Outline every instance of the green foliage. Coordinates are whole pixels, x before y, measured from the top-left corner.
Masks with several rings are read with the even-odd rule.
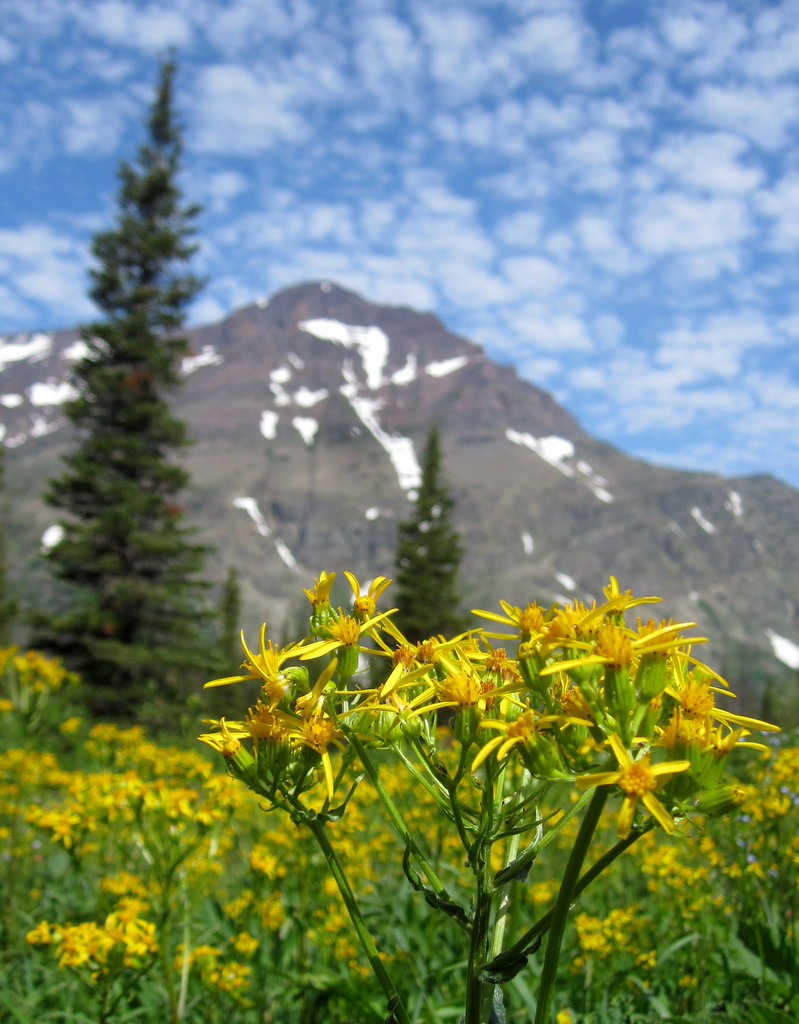
[[[201,284],[184,266],[197,248],[191,241],[197,207],[184,205],[176,181],[181,157],[181,133],[172,113],[173,62],[164,63],[148,124],[149,139],[140,149],[136,166],[121,163],[116,226],[94,237],[91,297],[105,316],[82,331],[89,352],[73,369],[78,396],[64,407],[80,438],[77,449],[65,457],[66,473],[50,481],[46,501],[69,515],[62,521],[65,537],[48,555],[54,574],[71,586],[67,612],[37,619],[35,642],[58,652],[98,691],[108,710],[130,708],[138,701],[146,683],[170,686],[186,666],[200,665],[197,596],[204,584],[197,579],[207,549],[189,541],[193,531],[184,524],[185,511],[175,498],[188,482],[188,474],[175,460],[175,454],[189,443],[185,424],[173,416],[165,397],[178,385],[177,360],[187,349],[187,340],[179,335],[186,306]]]
[[[221,625],[219,644],[221,658],[226,670],[234,671],[239,665],[242,658],[242,651],[239,636],[239,625],[241,606],[240,588],[238,582],[238,575],[236,569],[231,566],[228,571],[223,590],[219,616]]]
[[[15,711],[0,714],[0,888],[5,912],[0,917],[0,1018],[18,1024],[52,1020],[212,1024],[384,1022],[385,1005],[354,942],[323,859],[307,831],[261,810],[258,800],[196,752],[150,742],[141,729],[78,725],[25,737],[15,730],[11,751],[5,724]],[[788,850],[796,837],[799,812],[787,794],[799,789],[799,750],[785,745],[753,777],[748,799],[758,812],[712,822],[684,837],[639,842],[578,899],[567,931],[555,1010],[571,1024],[777,1024],[796,1019],[799,1001],[790,980],[736,938],[770,886],[795,895],[799,864],[760,837],[779,833]],[[441,915],[402,876],[402,846],[383,823],[371,786],[361,786],[345,815],[328,826],[385,960],[418,1024],[458,1021],[463,937],[458,923]],[[456,902],[468,898],[462,851],[424,793],[412,790],[387,758],[380,765],[382,779],[412,829],[424,832],[426,851]],[[514,937],[550,908],[571,840],[566,831],[542,853],[527,881],[512,881],[508,927]],[[503,989],[508,1024],[526,1024],[534,1017],[542,950]],[[615,808],[611,807],[597,838],[601,847],[615,843]],[[58,666],[22,655],[49,686]],[[791,894],[777,923],[785,936],[792,938]],[[57,711],[64,687],[51,688],[48,713]],[[98,958],[81,964],[83,950]]]
[[[459,599],[457,579],[463,552],[458,535],[451,522],[454,503],[443,477],[440,437],[436,426],[428,434],[422,465],[422,481],[412,517],[399,525],[399,538],[396,558],[397,568],[394,597],[399,610],[396,619],[399,628],[414,643],[435,635],[459,630],[464,627],[464,616],[458,612]]]

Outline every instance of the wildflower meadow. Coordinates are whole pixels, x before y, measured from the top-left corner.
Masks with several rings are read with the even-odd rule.
[[[477,610],[471,631],[411,645],[393,624],[382,576],[365,589],[348,573],[353,605],[347,612],[330,604],[333,574],[323,574],[308,591],[311,633],[279,648],[262,633],[252,650],[245,641],[241,674],[211,681],[206,692],[230,711],[203,725],[200,745],[180,737],[151,739],[141,727],[91,721],[80,703],[80,682],[52,659],[10,648],[0,653],[0,876],[3,893],[0,1019],[17,1022],[385,1022],[547,1023],[677,1021],[779,1024],[799,1018],[799,955],[795,925],[799,904],[799,747],[775,725],[736,715],[725,682],[698,659],[692,624],[653,620],[640,612],[655,599],[635,597],[611,580],[602,604]]]

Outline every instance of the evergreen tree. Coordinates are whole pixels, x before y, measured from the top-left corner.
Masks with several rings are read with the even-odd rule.
[[[118,211],[114,228],[96,235],[91,249],[96,262],[89,295],[105,316],[81,331],[89,353],[73,368],[77,395],[64,409],[79,433],[78,449],[65,457],[66,473],[50,481],[45,500],[70,515],[62,521],[64,536],[48,555],[55,575],[72,585],[69,612],[39,620],[40,635],[92,684],[110,697],[104,710],[131,708],[140,697],[143,683],[173,683],[181,666],[199,664],[197,593],[206,585],[197,579],[207,549],[192,542],[177,495],[188,483],[188,472],[176,463],[175,454],[189,443],[185,424],[172,415],[165,396],[179,385],[178,362],[189,346],[180,333],[186,307],[202,285],[185,267],[197,247],[191,240],[199,207],[185,205],[176,182],[181,156],[181,130],[172,113],[175,65],[170,61],[161,65],[159,83],[147,124],[148,135],[133,166],[122,161],[119,172]]]
[[[398,607],[397,624],[411,642],[418,642],[440,633],[447,633],[464,628],[464,616],[458,612],[459,599],[457,581],[462,554],[459,536],[449,521],[455,505],[443,478],[439,430],[434,426],[428,434],[423,460],[421,485],[412,517],[399,525],[399,538],[396,561],[398,567],[394,600]]]
[[[223,588],[221,604],[219,615],[221,628],[220,632],[219,645],[220,654],[225,671],[233,671],[239,666],[243,658],[243,654],[240,642],[240,620],[241,602],[237,571],[231,565]]]

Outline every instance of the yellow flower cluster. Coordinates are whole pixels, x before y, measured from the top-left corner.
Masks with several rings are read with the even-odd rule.
[[[17,712],[22,716],[28,729],[32,731],[40,725],[44,709],[51,694],[78,683],[78,676],[64,667],[60,660],[48,658],[39,652],[30,650],[20,653],[18,646],[0,648],[0,694],[0,712]]]
[[[627,951],[634,939],[635,933],[645,923],[640,920],[638,908],[634,905],[627,908],[614,909],[604,919],[582,912],[575,917],[575,926],[579,944],[583,957],[595,956],[601,959],[606,959],[616,952]],[[578,957],[574,965],[576,969],[582,967],[585,961],[580,962]]]
[[[272,802],[295,798],[323,777],[329,802],[339,784],[330,754],[350,738],[396,750],[404,741],[424,760],[436,781],[437,716],[444,713],[471,771],[502,772],[515,760],[536,780],[572,780],[579,790],[608,785],[622,796],[617,823],[618,837],[626,838],[643,809],[667,832],[674,831],[675,820],[697,812],[722,815],[737,807],[745,795],[741,788],[723,784],[724,762],[733,747],[763,745],[746,740],[752,730],[772,730],[776,727],[716,707],[716,697],[727,684],[694,657],[691,648],[703,638],[687,638],[683,632],[695,624],[638,619],[635,629],[624,624],[626,611],[659,599],[622,593],[612,577],[602,605],[565,604],[543,609],[532,603],[523,608],[502,602],[502,613],[476,610],[479,617],[517,632],[509,634],[476,628],[451,639],[436,636],[414,645],[396,627],[389,612],[375,615],[375,603],[390,581],[380,576],[364,597],[356,577],[347,574],[356,605],[352,617],[329,603],[335,573],[323,573],[306,592],[312,606],[309,635],[281,649],[266,639],[262,626],[257,654],[243,642],[247,674],[211,681],[210,687],[256,678],[261,683],[261,698],[242,718],[220,719],[200,739],[225,756],[232,775]],[[387,661],[390,672],[382,686],[351,685],[360,655]],[[312,686],[304,664],[322,658],[329,661]],[[516,641],[515,658],[493,643]]]
[[[229,994],[240,1007],[249,1007],[253,1005],[248,996],[250,985],[251,966],[235,961],[219,962],[223,956],[222,950],[209,945],[202,945],[194,948],[188,956],[188,968],[198,971],[204,986]],[[248,946],[247,940],[239,936],[235,942],[241,941],[241,945],[248,948],[246,955],[251,955],[256,947]],[[176,961],[176,971],[182,967],[183,959],[183,950],[181,946]]]
[[[154,923],[137,916],[142,904],[132,901],[107,916],[103,925],[92,922],[77,924],[52,925],[45,919],[25,936],[30,945],[49,946],[59,959],[58,968],[87,968],[93,981],[113,968],[113,960],[119,960],[126,967],[140,970],[146,968],[150,960],[158,951]]]

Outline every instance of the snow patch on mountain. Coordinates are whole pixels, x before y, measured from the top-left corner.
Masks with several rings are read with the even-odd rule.
[[[82,339],[78,339],[61,352],[61,357],[70,362],[75,362],[85,358],[90,355],[90,349],[86,342]]]
[[[292,395],[293,401],[302,408],[310,408],[317,404],[328,396],[328,389],[322,388],[315,391],[310,391],[307,387],[303,386]]]
[[[728,492],[728,500],[725,504],[725,509],[733,514],[736,518],[740,518],[743,514],[743,504],[741,496],[739,492],[732,490]]]
[[[534,543],[532,535],[526,531],[521,532],[521,537],[524,553],[527,555],[531,555],[534,550]]]
[[[67,381],[58,382],[51,380],[47,382],[35,382],[27,391],[28,397],[33,405],[39,407],[48,407],[61,404],[76,397],[78,393],[74,387]]]
[[[429,363],[425,368],[425,372],[429,375],[438,378],[445,376],[465,366],[469,361],[468,356],[460,356],[451,358],[446,360]]]
[[[24,335],[19,335],[12,341],[0,340],[0,372],[2,372],[8,363],[26,360],[32,362],[37,362],[47,357],[50,353],[52,346],[52,335],[37,333],[28,338]]]
[[[416,489],[421,485],[421,471],[412,442],[409,438],[397,434],[389,435],[381,426],[377,414],[384,404],[381,399],[360,395],[360,386],[351,364],[345,362],[342,372],[346,382],[340,389],[340,393],[346,398],[361,422],[388,454],[397,473],[400,487],[407,492],[410,500],[415,500]]]
[[[30,438],[36,438],[41,437],[53,432],[63,425],[63,421],[48,421],[42,416],[33,415],[32,419],[32,423],[30,431]]]
[[[694,506],[691,510],[691,516],[700,527],[707,533],[711,535],[715,533],[716,529],[715,525],[706,518],[699,507]]]
[[[792,669],[799,670],[799,646],[792,641],[778,634],[770,628],[765,631],[771,643],[773,652],[775,656],[778,660]]]
[[[284,563],[292,572],[296,573],[300,572],[297,562],[287,545],[281,539],[275,539],[275,548],[278,555]]]
[[[246,496],[233,499],[233,506],[243,510],[248,514],[255,524],[257,532],[262,536],[267,537],[271,536],[271,531],[266,522],[263,515],[259,509],[257,501],[251,497]]]
[[[279,419],[279,414],[270,410],[264,410],[261,414],[261,418],[259,428],[263,437],[268,440],[275,439],[277,426]]]
[[[180,376],[185,377],[202,367],[219,365],[224,362],[224,358],[218,353],[213,345],[207,345],[202,348],[200,353],[194,356],[187,356],[182,359],[180,370]]]
[[[535,453],[546,462],[568,477],[574,476],[574,469],[563,461],[574,456],[575,449],[573,443],[563,438],[554,435],[538,439],[526,432],[519,432],[509,428],[505,432],[506,438],[516,444],[527,448]]]
[[[410,353],[407,358],[405,365],[400,369],[394,372],[390,377],[391,383],[400,386],[406,385],[414,381],[417,377],[417,361],[415,353]]]
[[[270,389],[274,396],[275,405],[282,407],[290,405],[292,401],[291,397],[285,390],[283,386],[292,378],[292,371],[287,367],[283,366],[275,369],[270,372]]]
[[[63,526],[59,524],[53,524],[45,530],[41,538],[41,549],[42,553],[47,553],[63,540],[65,533]]]
[[[17,407],[22,404],[24,400],[22,395],[12,393],[0,395],[0,404],[7,408],[12,409]]]
[[[316,420],[310,417],[301,417],[297,416],[292,419],[292,424],[298,432],[307,446],[312,446],[316,434],[318,430],[319,425]]]
[[[336,320],[320,318],[298,322],[298,328],[323,340],[327,340],[347,348],[354,348],[360,356],[367,380],[367,385],[372,391],[380,388],[384,382],[383,371],[389,352],[389,338],[378,326],[366,326],[348,325]]]

